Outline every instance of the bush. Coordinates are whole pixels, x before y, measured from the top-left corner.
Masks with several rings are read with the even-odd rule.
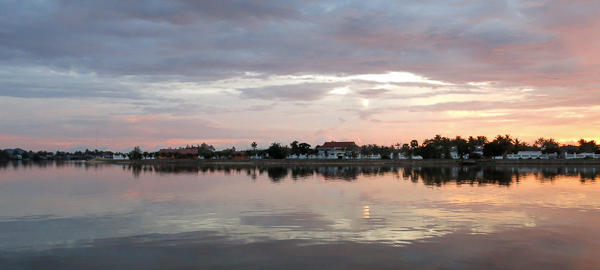
[[[288,149],[287,147],[280,146],[282,145],[278,143],[273,143],[267,150],[268,153],[270,158],[275,159],[284,159],[287,157]]]

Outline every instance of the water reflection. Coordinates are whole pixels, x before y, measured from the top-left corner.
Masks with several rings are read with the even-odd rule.
[[[295,181],[319,176],[326,180],[354,181],[361,177],[391,176],[417,183],[421,182],[426,185],[435,186],[442,186],[447,184],[470,185],[492,184],[502,186],[508,186],[518,183],[529,175],[542,182],[552,182],[562,176],[578,177],[582,183],[589,182],[594,182],[600,173],[600,167],[582,166],[493,166],[477,167],[443,166],[396,167],[370,166],[259,166],[221,165],[199,166],[164,165],[143,165],[133,164],[131,165],[122,165],[123,169],[129,170],[136,178],[143,174],[223,174],[227,175],[236,174],[243,174],[255,179],[265,173],[272,182],[278,183],[289,179]],[[78,166],[88,166],[80,164]]]
[[[301,258],[296,264],[299,269],[322,269],[392,268],[408,262],[408,269],[510,269],[515,265],[502,266],[507,260],[497,254],[518,258],[520,269],[553,269],[547,263],[565,268],[581,259],[591,266],[598,266],[600,207],[600,187],[594,183],[600,169],[593,166],[506,166],[484,167],[420,166],[256,166],[248,165],[180,166],[172,164],[132,165],[95,164],[80,162],[11,162],[0,164],[0,265],[15,267],[9,269],[46,269],[48,265],[63,269],[89,269],[115,259],[117,266],[99,267],[114,269],[165,269],[172,261],[187,261],[186,269],[242,268],[259,269],[290,269],[289,260]],[[320,267],[304,263],[306,253],[318,260]],[[157,258],[166,263],[160,267],[142,264]],[[259,265],[254,258],[268,255]],[[279,264],[273,264],[279,258],[287,258]],[[356,264],[341,265],[354,259]],[[244,257],[236,264],[227,264]],[[364,262],[373,262],[370,268]]]
[[[118,166],[125,170],[130,171],[134,177],[138,178],[143,174],[157,174],[161,175],[178,174],[244,174],[255,180],[260,175],[266,174],[271,181],[276,183],[290,179],[295,181],[319,176],[326,180],[333,180],[354,181],[361,177],[373,177],[390,175],[402,179],[433,186],[441,186],[447,184],[467,184],[471,185],[480,184],[492,184],[507,186],[518,183],[529,175],[542,182],[551,182],[563,176],[579,178],[582,183],[589,182],[595,182],[600,172],[600,166],[486,166],[482,167],[454,166],[404,166],[400,167],[380,166],[262,166],[240,165],[209,165],[195,166],[171,164],[153,164],[145,165],[135,164],[117,165],[88,163],[81,161],[58,161],[0,161],[0,170],[5,170],[9,168],[16,170],[25,170],[35,168],[57,168],[70,167],[95,170],[109,166]]]
[[[57,167],[55,168],[68,167],[72,167],[85,168],[87,169],[92,168],[96,168],[104,165],[98,164],[87,163],[84,161],[75,161],[63,160],[41,161],[19,160],[0,160],[0,170],[5,170],[9,168],[16,170],[22,169],[23,170],[35,168],[50,168]]]

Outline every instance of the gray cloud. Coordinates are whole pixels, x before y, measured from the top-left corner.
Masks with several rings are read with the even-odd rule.
[[[147,93],[142,93],[145,83],[137,81],[134,87],[131,81],[123,80],[101,80],[95,76],[91,75],[86,75],[54,72],[49,69],[41,67],[20,67],[12,68],[4,67],[0,69],[0,96],[27,98],[88,98],[93,97],[134,99],[135,100],[156,98],[153,94]]]
[[[252,1],[201,1],[171,0],[144,2],[134,1],[87,1],[58,0],[45,2],[11,1],[1,3],[0,61],[35,63],[61,69],[72,69],[116,76],[129,75],[185,75],[199,80],[234,75],[247,70],[277,74],[312,73],[378,73],[394,70],[405,70],[451,81],[524,79],[518,73],[535,74],[549,70],[568,74],[580,69],[552,34],[540,32],[536,23],[547,25],[548,21],[539,10],[498,2],[493,5],[483,2],[459,1],[462,8],[455,8],[456,3],[441,1],[416,2],[412,1],[304,1],[290,4],[272,0]],[[567,63],[564,69],[552,68]]]
[[[272,103],[274,104],[266,105],[255,105],[250,107],[249,110],[250,111],[254,111],[258,112],[263,111],[267,111],[273,109],[276,105],[276,103]]]

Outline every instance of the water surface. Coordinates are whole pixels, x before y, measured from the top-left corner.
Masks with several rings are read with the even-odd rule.
[[[82,162],[18,163],[0,163],[0,263],[3,269],[598,269],[600,262],[597,255],[600,250],[600,193],[596,181],[600,168],[591,166],[541,167],[318,167],[301,167],[210,166],[206,167],[91,165]]]

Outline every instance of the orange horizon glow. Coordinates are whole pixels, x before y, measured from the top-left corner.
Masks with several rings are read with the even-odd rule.
[[[251,149],[250,144],[255,141],[259,144],[260,149],[267,148],[271,143],[276,142],[287,145],[296,139],[284,140],[265,141],[245,139],[228,139],[224,140],[214,139],[174,139],[158,140],[149,138],[142,140],[138,140],[130,138],[126,139],[120,139],[98,138],[98,150],[121,151],[128,151],[132,149],[136,146],[141,146],[142,151],[156,151],[161,148],[170,148],[186,147],[187,145],[194,146],[204,143],[212,145],[218,150],[229,148],[234,146],[239,150],[244,150]],[[10,136],[0,136],[2,143],[0,149],[7,149],[20,148],[25,150],[40,151],[74,151],[78,150],[82,151],[86,149],[95,150],[96,138],[42,138]],[[410,143],[411,139],[396,141],[375,140],[371,141],[360,141],[349,139],[336,139],[332,137],[332,139],[319,142],[312,142],[304,140],[297,140],[300,142],[308,142],[313,148],[327,141],[355,141],[358,145],[375,144],[387,146],[406,143]],[[579,140],[583,139],[587,141],[594,140],[600,143],[600,138],[589,137],[585,138],[552,138],[563,145],[577,145]],[[530,139],[524,139],[515,134],[505,133],[489,136],[485,136],[491,141],[498,135],[510,134],[513,138],[527,142],[530,146],[538,138],[543,137],[548,139],[553,137],[545,136],[527,137]],[[435,134],[429,137],[415,138],[420,144],[426,139],[433,138]],[[481,136],[481,134],[473,134],[471,135],[459,135],[466,140],[470,136]],[[458,135],[440,134],[444,137],[452,139]]]

